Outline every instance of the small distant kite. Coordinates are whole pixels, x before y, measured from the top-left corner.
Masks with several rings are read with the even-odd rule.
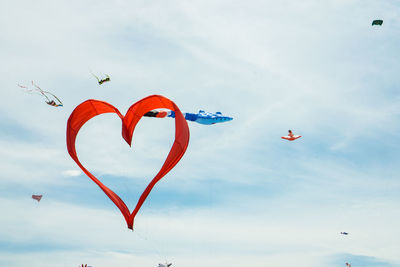
[[[373,20],[372,25],[372,26],[377,25],[381,26],[383,24],[383,20]]]
[[[303,136],[297,136],[293,134],[291,130],[288,130],[288,136],[284,136],[280,138],[291,141],[293,141]]]
[[[173,264],[172,263],[168,263],[162,264],[161,263],[157,266],[160,267],[169,267]]]
[[[37,200],[39,203],[42,197],[42,195],[32,195],[32,199]]]
[[[351,267],[351,264],[350,264],[346,262],[346,266]]]
[[[185,119],[189,121],[197,122],[197,123],[205,125],[210,125],[218,123],[220,123],[233,120],[233,118],[231,117],[225,116],[220,112],[212,113],[201,110],[196,114],[197,113],[181,113],[183,114]],[[167,117],[175,118],[175,112],[173,111],[159,111],[153,110],[148,112],[143,116],[150,117],[164,118]]]
[[[348,235],[348,233],[346,232],[340,232],[340,234],[344,235]]]
[[[19,87],[25,89],[26,92],[29,93],[34,93],[42,96],[46,98],[46,100],[45,102],[49,105],[56,107],[62,107],[63,105],[63,104],[58,97],[51,93],[43,90],[32,81],[32,85],[37,88],[35,89],[28,89],[28,87],[18,84]]]
[[[100,85],[106,82],[109,82],[110,80],[110,79],[109,75],[105,74],[105,78],[101,79],[97,76],[95,74],[91,73],[97,80],[99,84]]]

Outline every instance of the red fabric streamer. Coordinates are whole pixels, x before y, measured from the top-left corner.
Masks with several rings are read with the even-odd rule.
[[[68,152],[72,158],[87,176],[93,180],[114,203],[119,209],[127,222],[128,228],[133,230],[134,219],[140,208],[156,183],[172,169],[177,164],[184,154],[187,148],[189,140],[189,130],[187,122],[176,104],[167,98],[159,95],[152,95],[141,100],[132,105],[128,110],[124,117],[117,108],[106,102],[92,99],[86,101],[77,106],[71,114],[68,120],[67,126],[66,137]],[[135,208],[131,213],[125,203],[120,197],[101,182],[84,167],[80,162],[77,156],[75,145],[76,136],[83,125],[92,118],[105,113],[116,113],[120,118],[122,122],[122,136],[127,143],[131,146],[132,142],[133,133],[137,124],[144,114],[152,110],[161,108],[168,109],[175,112],[175,140],[169,153],[161,169],[148,185],[140,197]]]

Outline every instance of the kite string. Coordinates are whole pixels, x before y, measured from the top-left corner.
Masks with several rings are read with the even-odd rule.
[[[37,88],[37,92],[38,90],[49,102],[51,101],[47,95],[45,94],[49,94],[50,95],[59,102],[60,105],[64,105],[63,104],[59,98],[55,95],[54,94],[47,91],[45,91],[43,90],[32,81],[32,84]]]
[[[152,250],[156,253],[159,258],[165,260],[166,263],[167,261],[167,256],[158,249],[155,244],[156,242],[147,237],[142,234],[139,234],[139,231],[137,230],[132,231],[142,240],[148,243]],[[131,203],[132,198],[130,196],[130,191],[128,185],[126,181],[122,181],[123,185],[123,189],[125,192],[128,203]],[[144,224],[147,225],[149,224]]]
[[[166,263],[167,262],[167,258],[166,255],[160,252],[149,238],[145,237],[138,233],[138,231],[134,231],[139,238],[147,242],[152,248],[160,259],[165,259]]]

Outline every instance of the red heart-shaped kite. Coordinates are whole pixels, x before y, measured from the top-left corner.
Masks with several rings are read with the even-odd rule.
[[[119,208],[125,219],[129,229],[133,229],[134,218],[145,200],[156,183],[165,175],[177,164],[184,154],[187,148],[189,140],[189,129],[186,121],[176,104],[167,98],[159,95],[152,95],[141,100],[132,105],[128,110],[124,117],[117,108],[106,102],[92,99],[84,102],[77,106],[71,114],[68,120],[66,136],[68,152],[72,158],[89,178],[93,180],[115,204]],[[86,169],[82,165],[79,160],[76,153],[75,144],[76,137],[80,129],[87,121],[96,116],[105,113],[115,113],[122,119],[122,135],[126,142],[131,146],[132,138],[135,127],[143,115],[149,111],[162,108],[168,109],[175,112],[175,141],[161,169],[148,185],[140,197],[136,206],[132,214],[122,199],[115,193],[102,183]]]

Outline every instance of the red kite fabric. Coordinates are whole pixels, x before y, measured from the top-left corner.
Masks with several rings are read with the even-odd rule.
[[[281,137],[281,138],[286,140],[293,141],[303,136],[296,136],[292,135],[294,136],[285,136]]]
[[[42,195],[32,195],[32,199],[37,200],[39,203],[42,197]]]
[[[92,99],[86,101],[77,106],[71,114],[68,120],[67,125],[66,137],[68,152],[72,158],[87,176],[93,180],[114,203],[119,209],[127,222],[128,228],[133,230],[134,219],[140,208],[156,183],[172,169],[177,164],[184,154],[187,148],[189,140],[189,130],[187,122],[176,104],[167,98],[159,95],[152,95],[141,100],[132,105],[128,110],[124,117],[117,108],[106,102]],[[81,164],[77,156],[75,145],[76,136],[83,125],[92,118],[105,113],[116,113],[120,118],[122,122],[122,136],[127,143],[131,146],[133,133],[137,124],[144,114],[152,110],[162,108],[171,110],[176,113],[175,122],[175,139],[170,151],[161,169],[148,185],[140,197],[136,206],[132,214],[122,199],[115,193],[102,183]]]

